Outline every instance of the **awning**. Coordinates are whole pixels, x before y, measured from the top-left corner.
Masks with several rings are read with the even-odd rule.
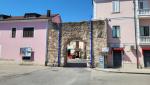
[[[150,48],[142,48],[142,50],[150,50]]]
[[[142,48],[142,53],[143,55],[145,50],[146,51],[150,50],[150,48]]]
[[[112,48],[112,51],[123,51],[125,49],[123,48]]]

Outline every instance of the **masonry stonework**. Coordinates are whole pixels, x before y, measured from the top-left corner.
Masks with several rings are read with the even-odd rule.
[[[49,63],[50,65],[57,64],[58,62],[58,32],[59,30],[57,29],[62,29],[60,30],[61,32],[61,65],[64,66],[67,62],[67,44],[68,44],[72,41],[80,41],[84,42],[85,46],[85,49],[83,53],[86,59],[90,59],[90,29],[89,22],[85,21],[83,22],[73,22],[63,23],[62,22],[61,27],[57,27],[59,26],[55,24],[52,29],[51,27],[48,32],[48,55]],[[105,26],[105,22],[101,20],[97,20],[99,21],[92,21],[93,33],[93,49],[92,47],[93,52],[94,64],[96,66],[98,65],[99,57],[101,54],[102,48],[107,47],[107,35]]]

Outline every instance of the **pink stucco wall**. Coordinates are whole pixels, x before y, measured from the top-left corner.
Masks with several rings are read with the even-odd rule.
[[[34,63],[40,64],[44,64],[46,55],[46,42],[47,36],[46,38],[48,25],[48,20],[44,19],[46,20],[22,20],[6,21],[0,21],[0,40],[1,50],[0,59],[9,59],[14,60],[18,62],[21,62],[22,60],[22,56],[20,54],[20,48],[25,47],[31,47],[34,52]],[[34,27],[34,37],[32,38],[23,38],[23,27]],[[17,29],[16,34],[16,38],[12,38],[11,35],[12,31],[11,33],[12,28],[16,28]]]
[[[134,23],[133,24],[134,20],[132,19],[126,19],[120,20],[116,20],[110,19],[112,20],[108,22],[108,43],[113,43],[128,44],[135,44],[135,38],[134,35],[135,37]],[[112,38],[112,27],[116,25],[119,26],[120,26],[120,38],[119,39],[117,38]]]
[[[95,0],[99,2],[95,4],[97,5],[95,5],[96,7],[96,11],[97,9],[96,13],[97,17],[96,15],[95,19],[108,18],[109,18],[112,17],[110,18],[117,17],[133,17],[134,15],[133,11],[134,13],[133,5],[133,0],[120,0],[120,13],[113,13],[112,8],[112,0]]]
[[[120,0],[120,12],[118,13],[113,13],[112,8],[112,0],[96,0],[97,3],[93,3],[95,4],[94,7],[94,19],[106,19],[107,17],[108,21],[108,26],[107,24],[108,32],[108,41],[109,47],[113,47],[114,44],[119,44],[121,48],[122,46],[124,49],[124,53],[122,57],[123,57],[123,63],[136,63],[136,59],[135,50],[133,50],[129,49],[129,46],[134,45],[135,45],[135,34],[134,17],[134,11],[133,0]],[[119,39],[112,38],[112,28],[115,24],[116,25],[120,26],[121,30],[120,28],[120,34],[121,34]],[[108,60],[109,64],[113,65],[113,60],[112,62],[113,56],[112,58],[113,53],[111,51],[109,54]]]
[[[135,43],[135,39],[134,35],[135,37],[134,22],[134,18],[133,20],[134,16],[133,1],[134,0],[120,0],[120,13],[113,13],[112,10],[112,0],[95,0],[100,2],[95,5],[96,7],[96,13],[95,11],[96,17],[93,19],[106,19],[106,18],[110,20],[108,23],[108,28],[111,28],[109,29],[108,30],[108,35],[109,41],[107,42],[112,43],[118,43],[118,40],[117,40],[113,38],[112,38],[111,34],[112,36],[112,31],[111,29],[113,25],[120,25],[121,29],[121,37],[119,41],[119,43]],[[131,36],[127,38],[126,36],[128,36],[126,35]]]

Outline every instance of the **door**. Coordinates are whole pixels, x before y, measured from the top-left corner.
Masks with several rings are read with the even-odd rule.
[[[149,67],[150,69],[150,50],[145,50],[144,53],[144,67]]]
[[[114,68],[120,68],[122,65],[122,52],[120,51],[113,51],[113,64]]]

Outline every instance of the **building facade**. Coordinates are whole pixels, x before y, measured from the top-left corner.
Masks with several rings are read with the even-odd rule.
[[[108,67],[118,67],[127,68],[146,67],[150,67],[150,58],[149,54],[150,54],[149,48],[150,44],[149,39],[149,9],[150,5],[148,0],[93,0],[93,19],[102,19],[107,21],[107,25],[108,43],[109,50],[108,57]]]
[[[135,5],[136,10],[135,8],[136,12],[136,26],[137,32],[136,30],[137,34],[136,37],[137,39],[138,49],[139,63],[142,63],[142,66],[145,67],[150,67],[150,34],[149,36],[150,32],[150,26],[149,28],[150,24],[150,16],[149,18],[150,12],[149,14],[150,10],[150,1],[148,0],[136,0],[135,3],[136,7]]]
[[[37,64],[44,65],[47,58],[47,44],[48,36],[47,38],[48,33],[48,29],[52,28],[51,27],[51,23],[60,23],[61,21],[59,14],[51,14],[50,11],[47,11],[47,15],[42,15],[35,13],[27,13],[23,16],[16,16],[0,15],[0,60],[5,60],[9,61],[9,60],[17,62],[19,64],[24,64],[28,63],[33,64]]]

